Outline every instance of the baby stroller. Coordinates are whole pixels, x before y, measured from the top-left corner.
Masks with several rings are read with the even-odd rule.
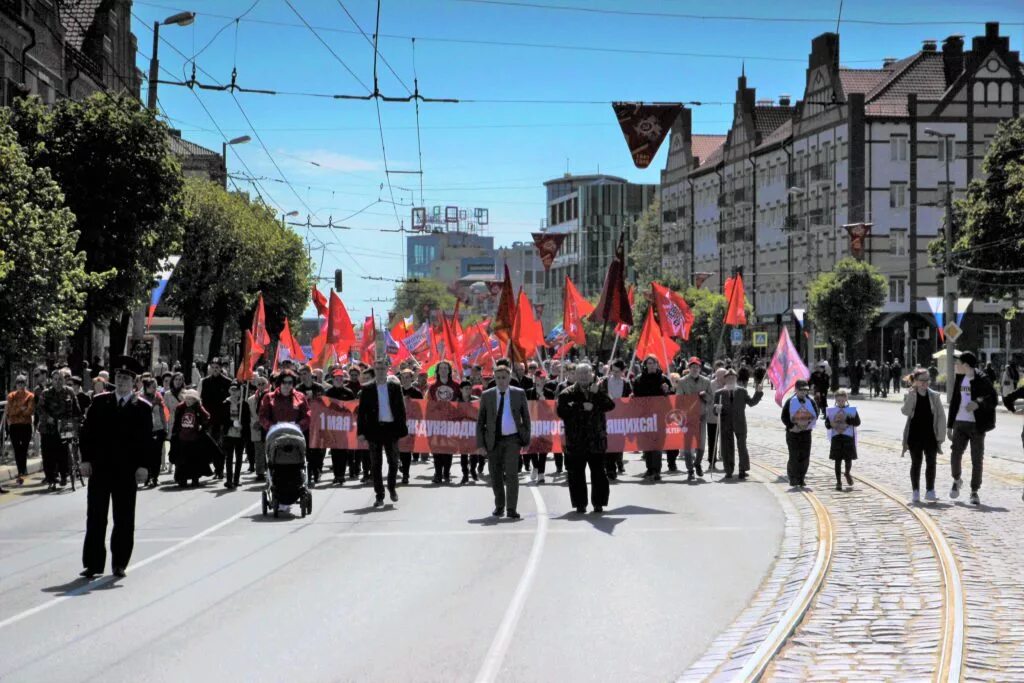
[[[275,519],[279,514],[279,505],[299,504],[302,518],[312,512],[312,496],[306,485],[306,442],[301,430],[295,423],[280,423],[271,427],[266,437],[267,478],[265,488],[262,492],[262,511],[264,516],[272,509]]]

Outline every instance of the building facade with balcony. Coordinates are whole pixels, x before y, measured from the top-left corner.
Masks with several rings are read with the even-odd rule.
[[[636,222],[658,196],[658,185],[631,183],[620,177],[599,174],[589,175],[565,175],[544,183],[547,200],[547,216],[542,223],[543,232],[567,235],[550,270],[544,276],[544,285],[534,302],[543,305],[542,321],[546,330],[561,321],[562,299],[565,277],[570,277],[584,297],[590,297],[600,293],[620,235],[625,232],[626,250],[636,237]]]
[[[736,94],[733,124],[720,147],[698,161],[686,111],[676,122],[672,135],[685,149],[671,151],[663,177],[662,201],[676,213],[665,213],[663,265],[667,272],[690,281],[696,272],[713,273],[706,286],[721,288],[723,279],[742,267],[748,295],[755,308],[754,324],[774,332],[793,320],[792,310],[805,308],[808,282],[851,253],[846,225],[870,223],[863,256],[887,278],[888,301],[859,355],[873,359],[894,357],[906,362],[925,362],[938,343],[924,298],[942,295],[941,275],[928,263],[927,246],[943,228],[947,148],[935,134],[953,136],[949,166],[953,197],[962,197],[969,182],[981,175],[981,161],[999,123],[1020,116],[1024,90],[1024,69],[995,22],[966,49],[962,36],[924,42],[920,51],[902,59],[887,59],[876,69],[852,69],[840,66],[838,35],[828,32],[812,40],[803,97],[792,106],[781,96],[778,106],[757,102],[742,75]],[[1004,303],[975,302],[967,319],[965,345],[980,349],[984,356],[999,359],[1007,342],[994,329]]]

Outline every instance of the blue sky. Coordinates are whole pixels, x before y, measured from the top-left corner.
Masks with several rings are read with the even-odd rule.
[[[635,182],[657,183],[664,163],[664,147],[647,171],[634,168],[608,102],[615,100],[676,101],[699,100],[710,104],[694,108],[695,133],[722,133],[730,124],[736,79],[743,67],[759,98],[801,97],[811,38],[835,28],[839,2],[709,2],[694,0],[523,0],[545,8],[460,0],[382,0],[380,51],[398,78],[382,62],[377,66],[383,94],[403,96],[413,87],[414,63],[411,37],[415,36],[415,71],[423,96],[520,102],[421,103],[419,112],[424,206],[488,207],[495,244],[528,241],[545,214],[543,182],[566,172],[616,174]],[[393,284],[360,278],[403,276],[403,234],[384,232],[410,223],[410,207],[420,204],[419,176],[393,174],[387,187],[376,107],[373,102],[201,91],[160,84],[159,106],[186,138],[218,151],[224,136],[251,135],[252,142],[229,149],[229,172],[260,177],[264,195],[274,205],[323,223],[363,212],[344,222],[352,231],[312,230],[327,247],[313,256],[325,277],[340,267],[346,272],[343,298],[354,318],[391,308],[370,299],[391,297]],[[198,12],[192,27],[163,26],[159,56],[163,80],[189,75],[194,54],[200,81],[227,83],[235,67],[239,85],[280,91],[362,95],[372,86],[373,49],[346,14],[372,35],[377,4],[368,0],[290,0],[218,0],[134,0],[139,67],[147,74],[152,44],[151,23],[183,9]],[[960,3],[917,0],[845,1],[842,19],[913,23],[909,25],[841,24],[841,63],[853,67],[878,67],[885,56],[903,57],[918,50],[922,39],[981,35],[984,21],[1000,21],[1015,50],[1024,43],[1024,3],[1014,0]],[[389,170],[419,170],[415,107],[408,103],[379,104]],[[683,18],[673,13],[741,17],[733,20]],[[555,9],[551,6],[597,9],[590,12]],[[238,187],[252,191],[252,184],[239,180]],[[496,42],[556,46],[540,48]]]

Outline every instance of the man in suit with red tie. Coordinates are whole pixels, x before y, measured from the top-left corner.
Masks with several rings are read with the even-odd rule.
[[[386,454],[388,464],[388,489],[392,503],[399,501],[396,488],[399,458],[397,441],[408,435],[407,421],[402,388],[398,382],[388,381],[388,361],[384,354],[380,354],[373,367],[374,381],[361,389],[357,420],[357,434],[365,439],[369,446],[373,483],[376,496],[374,507],[381,507],[384,501],[383,458]]]
[[[517,511],[519,481],[518,470],[521,449],[529,445],[531,437],[531,424],[526,395],[522,389],[511,386],[511,371],[507,365],[496,365],[494,372],[495,387],[486,390],[481,397],[477,423],[476,436],[478,449],[487,455],[495,501],[494,517],[505,515],[509,518],[516,519],[522,517]]]

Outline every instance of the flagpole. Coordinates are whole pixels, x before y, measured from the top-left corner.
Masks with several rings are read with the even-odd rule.
[[[724,350],[724,336],[727,325],[725,322],[725,318],[723,318],[723,323],[719,338],[714,353],[715,356],[721,356],[720,350]],[[735,279],[733,285],[730,295],[727,299],[727,305],[725,314],[726,318],[731,308],[732,302],[736,292]],[[736,271],[734,269],[733,278],[737,275]]]
[[[609,359],[610,363],[615,357],[617,348],[619,340],[619,335],[615,333],[615,339],[614,337],[613,345]]]

